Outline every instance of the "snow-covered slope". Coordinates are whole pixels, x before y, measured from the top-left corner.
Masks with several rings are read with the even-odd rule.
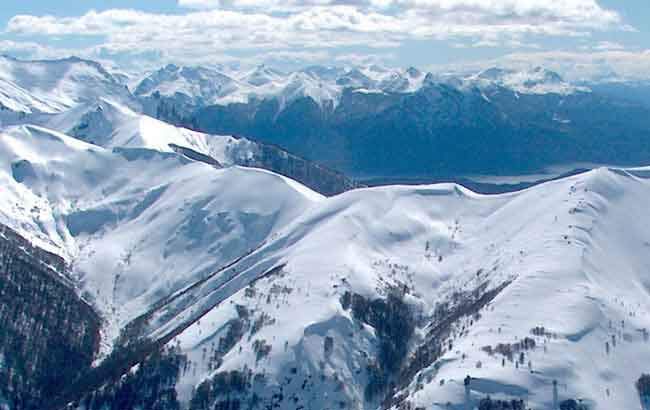
[[[26,114],[35,113],[55,113],[64,111],[81,103],[95,100],[100,97],[109,98],[124,104],[137,105],[127,88],[117,80],[96,62],[74,58],[70,58],[59,60],[23,61],[0,55],[0,106],[5,110]]]
[[[260,244],[322,197],[292,181],[266,171],[235,167],[220,169],[198,162],[189,161],[176,154],[141,148],[116,148],[108,150],[35,125],[8,128],[0,134],[0,175],[2,190],[0,197],[0,222],[14,229],[38,246],[63,256],[72,266],[74,275],[86,297],[94,302],[108,321],[106,343],[110,342],[121,326],[142,313],[158,300],[195,281]]]
[[[201,133],[172,125],[143,114],[138,113],[125,106],[107,99],[100,99],[95,102],[79,105],[62,113],[52,114],[36,114],[14,119],[13,124],[34,124],[72,136],[92,144],[107,148],[123,147],[152,149],[162,152],[178,152],[189,158],[215,165],[226,166],[237,165],[257,167],[274,171],[297,180],[314,189],[327,195],[338,193],[353,187],[354,182],[342,175],[287,152],[278,147],[267,145],[241,137],[237,138],[229,135],[216,135]]]
[[[33,116],[30,120],[44,127],[70,135],[89,143],[106,148],[124,147],[133,148],[145,148],[165,152],[174,152],[177,147],[187,148],[195,152],[208,156],[223,165],[231,165],[244,162],[256,153],[255,143],[243,138],[236,139],[230,136],[209,135],[174,126],[146,115],[140,114],[123,105],[106,99],[100,99],[99,101],[89,104],[80,105],[61,114]]]
[[[166,341],[189,360],[175,387],[181,402],[190,401],[200,385],[236,373],[251,378],[245,389],[209,395],[212,404],[235,399],[245,404],[255,400],[281,408],[341,406],[358,409],[389,407],[462,408],[464,399],[463,378],[471,374],[470,400],[475,404],[488,395],[495,399],[523,399],[534,409],[552,408],[552,380],[558,381],[560,399],[581,398],[594,409],[634,409],[638,402],[634,384],[650,359],[648,302],[650,225],[644,206],[650,202],[650,169],[601,169],[505,195],[481,196],[453,184],[414,187],[398,186],[356,190],[326,199],[285,178],[259,170],[240,168],[219,169],[150,148],[101,148],[40,127],[23,126],[6,129],[0,137],[0,220],[39,246],[65,256],[82,291],[107,318],[104,341],[108,344],[127,323],[146,312],[142,336]]]
[[[404,69],[389,69],[374,65],[361,70],[361,72],[373,81],[372,89],[374,89],[391,92],[406,93],[417,91],[423,84],[426,74],[415,68],[411,67]]]
[[[152,322],[159,329],[172,328],[208,312],[175,339],[197,368],[182,379],[178,389],[185,397],[196,383],[230,370],[249,369],[264,376],[265,383],[240,396],[244,402],[253,394],[269,400],[280,391],[287,400],[279,404],[282,409],[297,405],[322,409],[332,402],[354,408],[406,405],[440,408],[462,408],[464,399],[463,378],[472,375],[470,400],[475,404],[488,395],[495,399],[523,399],[534,409],[552,408],[552,380],[559,382],[560,400],[580,398],[595,409],[636,408],[639,400],[633,384],[646,369],[650,354],[648,347],[648,254],[650,222],[643,209],[650,199],[650,170],[599,170],[502,196],[480,196],[453,185],[378,188],[354,191],[321,202],[255,252],[224,271],[222,275],[173,301],[172,306],[185,312],[170,321],[166,306],[156,313]],[[201,359],[235,322],[243,322],[244,332],[217,363]]]

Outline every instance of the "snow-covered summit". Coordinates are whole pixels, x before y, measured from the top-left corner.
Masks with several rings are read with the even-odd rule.
[[[276,70],[266,65],[260,65],[247,72],[242,73],[238,78],[242,82],[258,87],[266,85],[272,83],[281,81],[286,78],[286,74],[278,70]]]
[[[377,66],[361,68],[351,68],[320,66],[312,66],[292,72],[284,72],[262,65],[249,70],[229,70],[227,75],[215,69],[196,67],[192,68],[169,65],[144,79],[136,89],[135,94],[141,96],[160,95],[177,98],[181,102],[190,101],[194,104],[207,105],[227,105],[233,103],[245,103],[252,99],[277,99],[282,107],[299,98],[310,98],[320,106],[336,106],[344,89],[349,88],[403,93],[416,91],[422,84],[425,75],[413,67],[405,70],[384,68]],[[205,84],[211,84],[212,88]]]
[[[144,148],[164,152],[174,152],[178,147],[188,149],[208,157],[223,165],[232,165],[252,156],[256,150],[252,142],[243,138],[237,139],[231,136],[210,135],[175,126],[143,114],[138,113],[123,105],[107,99],[101,99],[95,103],[78,106],[61,114],[40,116],[32,118],[33,121],[47,128],[65,133],[92,144],[106,148]]]
[[[149,96],[155,93],[165,96],[172,96],[176,94],[182,94],[192,99],[195,104],[214,104],[221,98],[235,91],[238,87],[237,82],[233,79],[222,73],[214,69],[199,67],[189,67],[185,66],[181,67],[171,64],[169,64],[142,80],[134,90],[135,96]]]
[[[234,103],[246,103],[252,99],[278,99],[282,108],[298,98],[310,98],[322,107],[330,104],[336,107],[345,88],[367,93],[412,93],[418,91],[423,85],[442,82],[462,89],[469,86],[477,86],[481,88],[503,87],[519,93],[536,94],[569,94],[581,91],[589,91],[587,87],[574,85],[562,79],[557,73],[538,67],[526,70],[492,68],[470,75],[439,75],[423,72],[412,66],[404,69],[383,67],[378,65],[345,67],[311,66],[292,72],[284,72],[262,65],[249,70],[225,70],[227,74],[215,69],[197,67],[191,68],[168,65],[143,80],[136,89],[136,95],[149,96],[155,93],[178,99],[179,105],[188,102],[201,105],[226,105]]]
[[[536,67],[526,70],[516,70],[492,67],[465,78],[468,83],[483,88],[494,86],[504,87],[523,94],[571,94],[577,92],[586,92],[590,90],[587,87],[574,85],[566,81],[557,73],[540,67]]]
[[[64,111],[84,102],[95,100],[101,97],[108,98],[127,104],[134,104],[134,100],[126,87],[117,80],[99,64],[95,62],[74,57],[58,60],[23,61],[3,56],[0,60],[0,106],[12,111],[26,114],[35,113],[55,113]]]

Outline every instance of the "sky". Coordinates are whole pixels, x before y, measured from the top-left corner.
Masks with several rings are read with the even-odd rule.
[[[545,66],[573,79],[614,76],[632,79],[650,78],[650,0],[222,0],[4,0],[0,11],[0,53],[24,59],[58,58],[74,55],[99,61],[111,67],[129,71],[146,70],[169,63],[188,65],[212,65],[236,62],[243,65],[266,64],[286,69],[313,64],[342,65],[382,64],[389,66],[413,66],[433,71],[468,71],[489,66]]]

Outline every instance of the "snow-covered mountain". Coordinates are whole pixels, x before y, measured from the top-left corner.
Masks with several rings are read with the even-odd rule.
[[[310,98],[321,107],[327,104],[336,107],[345,88],[367,93],[412,93],[418,91],[425,83],[427,74],[414,67],[403,69],[389,68],[376,65],[356,67],[311,66],[294,72],[284,72],[262,65],[249,70],[239,70],[198,67],[181,67],[169,65],[144,78],[135,90],[135,95],[143,97],[159,96],[176,99],[176,105],[190,104],[195,107],[211,105],[228,105],[234,103],[246,103],[253,99],[278,99],[282,107],[299,98]],[[522,93],[544,94],[548,93],[565,94],[589,90],[583,86],[576,86],[564,81],[557,73],[537,67],[529,70],[515,70],[491,68],[472,75],[447,76],[444,81],[448,83],[456,83],[460,86],[503,87]],[[435,77],[429,72],[429,78]]]
[[[216,69],[200,67],[181,67],[169,65],[144,79],[134,91],[135,95],[144,99],[147,112],[154,114],[159,110],[159,100],[164,100],[165,104],[174,106],[182,116],[193,109],[211,105],[227,105],[239,103],[247,103],[252,100],[261,99],[277,99],[281,106],[300,98],[310,98],[318,104],[336,104],[342,88],[331,81],[324,81],[310,72],[283,73],[265,66],[258,66],[251,70],[234,71],[230,70],[225,74]]]
[[[74,57],[60,60],[23,61],[4,56],[0,60],[0,103],[3,110],[14,114],[55,113],[65,111],[82,103],[93,102],[100,98],[109,99],[138,110],[143,102],[145,112],[155,115],[158,108],[156,101],[161,98],[176,106],[180,114],[187,114],[187,109],[215,105],[227,105],[235,103],[247,103],[252,99],[277,99],[282,107],[299,98],[309,98],[321,107],[336,107],[345,88],[351,88],[364,92],[413,93],[422,87],[426,74],[413,67],[405,69],[388,68],[375,65],[350,68],[315,66],[292,72],[282,72],[263,65],[251,69],[227,67],[192,67],[170,64],[148,75],[133,86],[133,96],[124,84],[134,82],[116,70],[114,75],[95,62]],[[463,81],[483,86],[498,85],[521,92],[536,93],[569,93],[586,89],[565,82],[555,73],[540,68],[524,71],[518,71],[493,68],[465,78]]]
[[[183,150],[185,156],[228,165],[233,164],[266,168],[301,181],[327,195],[338,193],[355,186],[354,182],[337,172],[276,147],[242,138],[223,135],[211,135],[191,131],[185,128],[173,126],[146,115],[148,113],[166,119],[183,111],[187,107],[213,103],[219,95],[238,100],[248,98],[248,94],[231,95],[229,90],[220,90],[227,85],[227,77],[213,69],[201,68],[185,68],[169,65],[141,83],[134,96],[123,82],[130,80],[109,73],[98,63],[77,58],[46,61],[24,61],[2,56],[0,60],[0,127],[28,124],[37,125],[70,135],[103,147],[127,147],[152,148],[161,151]],[[288,99],[298,98],[304,94],[317,95],[317,87],[308,89],[306,85],[287,79],[286,94]],[[164,115],[161,100],[167,92],[170,112]],[[246,84],[245,89],[254,87]],[[153,90],[154,84],[160,88]]]
[[[59,85],[69,100],[44,99],[46,106],[35,106],[41,83],[12,81],[10,100],[25,103],[0,131],[0,268],[0,284],[0,297],[21,300],[18,306],[0,305],[0,318],[11,321],[11,333],[0,338],[0,381],[0,408],[19,410],[25,396],[35,397],[42,409],[216,409],[457,409],[478,407],[482,410],[554,409],[555,394],[563,409],[632,409],[640,407],[638,379],[650,370],[649,236],[650,168],[602,168],[504,195],[480,195],[454,184],[363,188],[326,198],[294,180],[272,172],[238,165],[293,166],[290,173],[324,181],[331,174],[282,150],[242,138],[205,134],[162,122],[130,106],[131,96],[109,91],[111,82],[95,82],[96,91],[82,90],[82,80],[95,77],[78,73],[87,63],[74,59]],[[242,90],[258,90],[251,107],[260,112],[266,106],[255,98],[270,94],[289,113],[276,119],[287,126],[314,119],[297,100],[339,98],[336,111],[370,135],[373,126],[382,128],[404,157],[429,152],[393,137],[392,131],[440,129],[459,122],[483,135],[498,125],[514,123],[505,112],[522,117],[530,134],[543,115],[578,117],[566,105],[602,107],[591,92],[564,93],[562,79],[538,69],[524,79],[513,72],[486,71],[473,78],[446,83],[413,69],[397,72],[375,66],[355,69],[311,68],[287,74],[264,67],[226,74]],[[168,66],[169,76],[157,76],[172,94],[213,92],[192,82],[214,74]],[[63,372],[71,379],[53,393],[50,379],[22,379],[81,356]],[[459,142],[470,142],[474,152],[488,156],[473,139],[454,134],[453,144],[436,146],[449,154]],[[544,113],[532,110],[549,83],[559,87],[543,100]],[[144,99],[162,97],[153,80]],[[61,62],[44,63],[46,73]],[[45,296],[32,305],[23,301]],[[30,99],[20,100],[19,87]],[[43,342],[25,336],[39,334]]]
[[[242,82],[259,87],[274,83],[282,82],[286,78],[286,74],[281,71],[272,68],[265,65],[260,65],[249,71],[245,71],[237,76]]]
[[[354,68],[312,66],[292,72],[284,72],[262,65],[249,70],[243,69],[237,70],[200,67],[181,67],[169,65],[144,78],[134,91],[136,96],[147,98],[151,97],[171,99],[179,107],[190,105],[195,108],[210,105],[227,105],[235,103],[247,103],[252,99],[277,99],[282,107],[298,99],[309,98],[321,107],[336,107],[345,87],[367,92],[396,92],[403,93],[416,91],[422,84],[425,74],[412,67],[405,70],[384,68],[377,66]]]
[[[134,95],[145,97],[157,93],[163,96],[183,96],[191,100],[193,104],[201,105],[214,104],[224,97],[236,91],[239,86],[235,80],[216,70],[202,67],[181,67],[169,64],[145,78],[138,84],[134,91]]]
[[[278,147],[264,144],[245,138],[226,135],[214,135],[193,131],[182,127],[178,127],[134,111],[128,107],[107,99],[100,98],[92,103],[80,104],[64,112],[55,114],[34,114],[12,120],[13,125],[28,124],[41,126],[105,148],[141,148],[152,149],[162,152],[179,152],[188,158],[222,166],[240,165],[267,169],[295,179],[326,195],[336,194],[356,186],[352,180],[341,174],[294,155]]]
[[[629,166],[643,165],[650,154],[650,146],[645,143],[650,125],[650,105],[621,86],[615,87],[620,93],[595,91],[583,84],[575,85],[563,80],[555,73],[542,69],[519,71],[492,69],[473,76],[448,76],[411,72],[414,80],[407,84],[403,77],[376,69],[357,68],[339,74],[336,85],[341,88],[336,105],[318,104],[311,98],[250,100],[247,104],[216,105],[190,110],[179,116],[174,116],[174,103],[158,111],[158,117],[210,133],[245,135],[312,159],[369,184],[376,180],[401,181],[412,179],[423,181],[453,180],[459,176],[476,175],[517,175],[542,173],[547,168],[559,166],[569,169],[573,164],[584,163]],[[617,144],[611,144],[611,135],[617,135]],[[333,77],[332,71],[324,70],[326,76]],[[609,150],[599,149],[606,144]],[[394,85],[378,87],[384,83]]]
[[[111,151],[37,126],[19,126],[6,129],[0,138],[2,157],[2,187],[0,221],[42,248],[60,255],[74,266],[72,274],[88,297],[92,299],[111,323],[122,325],[141,314],[155,301],[191,283],[258,245],[277,230],[291,221],[320,196],[295,182],[266,171],[235,167],[218,169],[203,163],[186,160],[176,154],[144,148],[114,147]]]
[[[647,234],[650,222],[643,215],[650,191],[648,170],[600,170],[503,196],[479,196],[456,186],[390,187],[355,191],[331,198],[308,210],[279,237],[224,271],[230,279],[224,286],[220,276],[172,304],[176,307],[188,303],[184,317],[208,311],[201,319],[173,339],[196,365],[196,371],[181,377],[177,389],[181,396],[191,390],[183,384],[230,371],[251,372],[265,380],[235,395],[245,405],[255,397],[284,409],[297,405],[321,409],[333,402],[353,408],[397,407],[462,408],[464,400],[463,378],[471,374],[470,399],[475,405],[488,396],[500,400],[523,399],[530,408],[552,408],[554,379],[560,384],[560,400],[580,399],[593,408],[637,408],[639,400],[634,383],[647,368],[648,348]],[[222,323],[243,323],[244,330],[228,352],[215,361],[220,368],[201,367],[203,351],[227,336],[230,326],[213,336],[211,322]],[[166,323],[167,307],[151,316],[154,324]],[[233,393],[215,393],[215,402],[233,401]]]
[[[23,61],[0,55],[0,107],[2,111],[0,118],[8,115],[7,111],[19,114],[44,113],[55,113],[62,112],[84,102],[92,101],[98,98],[109,98],[124,104],[136,105],[135,100],[125,86],[116,79],[98,63],[73,57],[59,60]]]
[[[121,328],[164,344],[181,361],[170,387],[185,406],[256,406],[330,408],[332,403],[347,408],[461,408],[465,401],[463,379],[471,374],[470,400],[525,400],[530,409],[552,408],[554,379],[559,383],[559,400],[580,399],[593,408],[636,408],[639,400],[633,383],[648,369],[648,256],[650,221],[644,209],[650,198],[650,169],[600,169],[511,194],[482,196],[452,184],[413,187],[399,186],[357,190],[326,199],[293,181],[265,171],[234,167],[221,169],[152,148],[102,148],[38,126],[15,126],[0,135],[0,176],[2,183],[0,222],[41,247],[63,256],[71,268],[70,277],[103,317],[103,351],[95,369],[114,364],[109,353]],[[143,355],[137,356],[128,378],[104,377],[99,385],[81,392],[101,404],[127,383],[156,383],[146,375],[157,368]],[[149,397],[137,389],[134,398]]]
[[[233,165],[251,162],[260,150],[255,143],[244,138],[235,138],[231,136],[210,135],[175,126],[134,111],[128,107],[106,99],[99,99],[96,103],[79,105],[61,114],[36,116],[29,119],[35,123],[46,128],[64,133],[92,144],[107,148],[143,148],[166,152],[173,152],[179,148],[184,148],[211,158],[221,165]]]

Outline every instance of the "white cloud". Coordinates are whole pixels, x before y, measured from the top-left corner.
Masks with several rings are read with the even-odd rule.
[[[606,41],[601,41],[592,47],[592,49],[599,51],[625,50],[625,46],[621,44],[616,42]]]
[[[397,18],[376,13],[363,13],[352,7],[339,6],[309,9],[289,16],[278,17],[259,13],[247,13],[225,10],[217,10],[194,12],[183,15],[152,14],[130,10],[111,10],[100,12],[91,11],[81,17],[64,17],[19,15],[12,18],[6,27],[9,33],[26,35],[75,36],[105,36],[104,46],[111,49],[158,49],[166,51],[193,49],[200,53],[217,50],[305,47],[329,48],[344,45],[365,45],[378,46],[397,45],[395,37],[384,37],[388,34],[403,35],[407,29],[404,22]]]
[[[641,80],[648,79],[650,71],[650,49],[636,51],[610,50],[605,51],[593,52],[553,51],[546,52],[513,54],[505,57],[504,61],[520,64],[527,60],[528,64],[532,63],[553,69],[561,73],[570,80],[576,80],[613,77],[618,79]]]
[[[615,22],[620,19],[616,12],[601,7],[596,0],[566,0],[560,1],[538,0],[178,0],[178,6],[192,8],[259,9],[267,9],[271,7],[286,9],[310,8],[316,6],[326,6],[347,5],[365,9],[387,10],[392,9],[401,10],[412,9],[427,10],[438,13],[451,12],[470,12],[496,16],[531,16],[550,18],[558,18],[578,20],[591,20]]]
[[[178,0],[178,5],[182,7],[190,8],[203,9],[215,8],[219,8],[223,6],[221,0]]]
[[[376,64],[381,65],[385,65],[389,62],[394,61],[398,58],[394,54],[390,53],[374,54],[353,54],[352,53],[337,55],[333,60],[338,64],[348,65],[355,66],[366,66]]]
[[[381,49],[397,48],[407,41],[429,39],[447,41],[453,47],[501,47],[521,49],[535,47],[540,37],[565,36],[588,38],[594,31],[627,29],[616,12],[602,7],[594,0],[321,0],[177,0],[184,9],[182,14],[163,14],[124,9],[111,9],[99,12],[91,10],[83,15],[70,17],[21,15],[10,18],[5,32],[16,38],[25,38],[28,43],[32,36],[46,36],[62,38],[71,37],[92,37],[95,46],[73,53],[90,56],[156,55],[159,60],[189,63],[227,59],[229,55],[258,54],[296,61],[300,55],[308,62],[319,56],[346,53],[343,48],[357,47]],[[50,50],[33,50],[38,55],[48,54]]]
[[[530,26],[556,26],[548,31],[538,27],[537,31],[549,33],[555,31],[561,34],[568,31],[596,30],[610,28],[621,24],[621,17],[617,12],[604,8],[595,0],[566,0],[560,1],[538,0],[178,0],[179,6],[188,8],[269,11],[290,11],[297,12],[325,6],[331,7],[348,6],[367,12],[377,12],[397,16],[421,17],[421,22],[432,23],[438,32],[443,31],[443,24],[486,26],[503,26],[512,32],[511,26],[519,26],[531,32]],[[632,29],[623,24],[619,29]],[[464,31],[459,26],[457,32]],[[557,29],[562,27],[562,33]]]
[[[24,54],[32,56],[40,54],[45,54],[48,49],[44,46],[38,43],[32,42],[28,42],[5,40],[0,40],[0,53],[7,54],[11,53],[16,54]]]
[[[90,59],[101,60],[101,47],[92,47],[80,49],[76,48],[75,49],[69,48],[53,47],[40,43],[29,41],[0,40],[0,54],[5,54],[15,56],[20,58],[37,59],[54,59],[64,57],[68,57],[73,55]]]
[[[20,15],[14,17],[8,22],[7,31],[12,34],[62,36],[103,36],[106,40],[105,47],[131,49],[158,49],[169,51],[180,48],[203,47],[202,52],[210,50],[264,48],[311,47],[325,48],[346,45],[358,45],[379,47],[396,46],[408,39],[457,39],[468,38],[473,42],[498,43],[520,39],[522,35],[566,36],[586,36],[595,30],[609,29],[620,26],[620,17],[616,12],[601,8],[594,0],[566,0],[560,3],[538,0],[285,0],[180,0],[179,4],[187,7],[218,8],[207,10],[191,11],[185,14],[159,14],[120,9],[114,9],[100,12],[92,11],[77,17],[64,17]]]

